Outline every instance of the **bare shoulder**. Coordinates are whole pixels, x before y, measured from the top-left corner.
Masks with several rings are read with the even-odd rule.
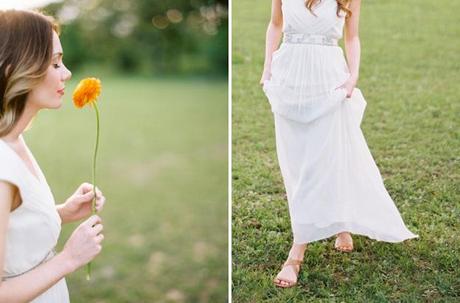
[[[271,17],[271,22],[277,25],[281,25],[283,20],[281,5],[282,7],[282,0],[272,0]]]
[[[351,38],[360,36],[359,35],[359,26],[360,12],[361,0],[350,0],[348,8],[351,12],[351,16],[347,18],[346,19],[345,29],[346,37]]]
[[[361,0],[351,0],[349,3],[348,8],[353,12],[351,13],[358,11],[359,11],[361,4]]]

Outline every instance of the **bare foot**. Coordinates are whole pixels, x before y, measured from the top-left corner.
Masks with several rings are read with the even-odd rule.
[[[338,234],[335,242],[335,247],[338,251],[347,252],[351,252],[353,249],[353,241],[350,233],[348,232],[342,232]]]
[[[298,276],[300,269],[300,265],[303,260],[305,251],[308,244],[293,244],[290,250],[288,260],[284,263],[282,268],[273,281],[275,285],[281,287],[285,288],[290,287],[296,285]]]

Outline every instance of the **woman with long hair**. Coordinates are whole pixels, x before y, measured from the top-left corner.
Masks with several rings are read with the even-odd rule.
[[[267,28],[264,70],[260,82],[269,101],[274,115],[277,155],[286,191],[293,235],[293,243],[287,260],[274,280],[275,285],[282,287],[291,287],[295,285],[308,243],[336,235],[335,248],[340,251],[351,252],[353,247],[351,234],[363,235],[375,240],[389,242],[401,242],[407,239],[419,237],[407,229],[396,206],[385,188],[382,178],[370,152],[360,127],[365,108],[367,104],[360,90],[355,87],[358,80],[360,60],[360,42],[358,32],[361,0],[272,0],[271,20]],[[338,42],[344,34],[346,59]],[[283,41],[277,50],[282,33]]]
[[[96,215],[90,217],[75,229],[61,252],[56,253],[55,248],[61,229],[61,224],[72,222],[88,217],[91,213],[91,202],[95,194],[91,184],[83,183],[77,189],[64,203],[57,205],[45,177],[23,138],[23,133],[39,111],[43,109],[56,109],[61,106],[65,83],[70,79],[71,73],[62,63],[63,52],[59,37],[59,27],[52,18],[37,12],[8,10],[0,12],[0,263],[0,267],[3,271],[0,283],[0,302],[23,302],[62,303],[69,302],[69,295],[64,277],[90,261],[101,252],[101,243],[103,239],[101,218]],[[103,208],[105,199],[101,192],[96,188],[96,207],[99,212]]]

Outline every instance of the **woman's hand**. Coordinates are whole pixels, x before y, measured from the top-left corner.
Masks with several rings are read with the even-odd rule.
[[[101,243],[104,238],[102,233],[103,227],[101,218],[97,215],[93,215],[76,228],[67,241],[62,252],[62,254],[67,261],[72,271],[73,271],[93,260],[101,251],[102,248]]]
[[[57,210],[62,219],[63,223],[73,222],[84,218],[91,214],[92,208],[92,200],[94,196],[93,189],[93,185],[89,183],[82,183],[77,189],[66,201],[65,203],[57,206]],[[105,202],[105,198],[100,190],[96,186],[96,211],[99,212],[102,210]]]
[[[346,98],[350,98],[352,94],[354,89],[356,86],[357,81],[355,77],[350,77],[345,83],[335,89],[341,89],[341,88],[346,90],[347,94],[346,93]]]
[[[261,77],[259,85],[260,84],[262,87],[263,85],[266,80],[270,80],[271,76],[271,71],[267,69],[264,69],[264,70]]]

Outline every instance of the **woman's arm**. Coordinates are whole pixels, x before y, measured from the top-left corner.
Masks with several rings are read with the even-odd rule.
[[[346,19],[345,28],[345,35],[344,39],[345,45],[346,56],[350,73],[350,78],[349,80],[354,87],[358,80],[359,76],[360,54],[361,52],[359,34],[359,22],[360,12],[361,0],[352,0],[349,8],[352,13],[351,17]]]
[[[281,0],[272,0],[272,4],[271,19],[268,25],[266,33],[265,57],[263,73],[260,82],[261,85],[265,80],[270,79],[271,73],[271,66],[272,56],[273,52],[277,49],[281,38],[283,22],[283,19],[281,7]]]
[[[59,281],[63,276],[72,271],[71,265],[62,254],[60,254],[48,262],[26,274],[10,280],[2,282],[0,280],[0,302],[26,302],[30,301]],[[0,269],[3,270],[4,266],[5,250],[6,236],[9,218],[9,214],[12,206],[15,193],[17,189],[11,184],[0,180]]]
[[[100,243],[104,236],[101,234],[102,228],[100,217],[94,216],[81,224],[74,232],[67,242],[62,252],[61,252],[47,262],[17,277],[4,281],[0,281],[0,302],[16,303],[17,302],[28,302],[37,297],[55,284],[66,275],[87,263],[97,255],[101,249]],[[0,270],[3,271],[5,254],[6,236],[8,226],[9,216],[15,193],[16,187],[8,182],[0,181]]]

